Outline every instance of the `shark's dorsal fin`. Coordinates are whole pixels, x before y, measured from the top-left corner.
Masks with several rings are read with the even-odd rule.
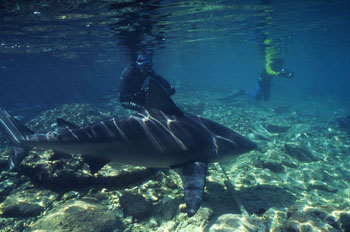
[[[64,128],[75,129],[79,128],[78,126],[65,120],[61,118],[58,118],[56,119],[57,123],[57,127],[60,128]]]
[[[170,97],[160,85],[155,81],[151,79],[149,81],[149,88],[146,100],[144,107],[145,110],[157,109],[161,111],[166,114],[178,116],[183,116],[183,112],[177,107]]]

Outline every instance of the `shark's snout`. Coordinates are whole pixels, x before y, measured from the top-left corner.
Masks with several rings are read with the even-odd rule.
[[[258,147],[256,143],[246,138],[244,138],[245,141],[243,143],[243,148],[247,149],[246,150],[246,152],[253,151],[251,150],[256,150]]]

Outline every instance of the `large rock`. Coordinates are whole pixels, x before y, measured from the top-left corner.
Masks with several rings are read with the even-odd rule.
[[[260,160],[260,161],[256,163],[256,165],[257,167],[266,168],[273,172],[277,173],[282,172],[283,172],[284,168],[282,164],[283,163],[277,162],[279,161],[267,160]]]
[[[308,183],[308,187],[312,189],[316,189],[321,190],[325,192],[334,193],[335,193],[339,190],[337,188],[332,186],[329,184],[323,182],[319,180],[310,180]]]
[[[178,221],[178,225],[174,228],[166,228],[164,231],[188,232],[190,231],[193,232],[197,232],[208,231],[203,228],[205,224],[207,224],[212,217],[213,213],[211,209],[206,207],[202,205],[201,207],[195,215],[191,217],[188,217],[186,212],[185,211],[185,205],[182,205],[181,208],[184,213],[180,215],[179,216],[176,220]]]
[[[289,155],[293,157],[302,162],[311,162],[319,160],[319,159],[312,154],[310,150],[305,147],[294,145],[296,144],[285,144],[284,147],[284,152]]]
[[[240,199],[242,203],[246,209],[249,213],[262,214],[270,208],[282,209],[290,206],[294,204],[297,199],[291,194],[284,189],[276,186],[268,185],[259,185],[253,187],[247,188],[243,188],[237,192]]]
[[[21,218],[37,216],[42,212],[57,198],[57,194],[47,190],[43,191],[36,189],[30,189],[13,194],[7,197],[4,202],[0,203],[0,213],[4,217],[12,217]]]
[[[208,230],[210,232],[230,232],[234,231],[249,232],[265,232],[267,229],[265,222],[261,220],[254,216],[246,216],[238,214],[225,214],[216,219],[211,225]]]
[[[273,124],[269,124],[269,123],[265,126],[266,130],[267,130],[271,133],[282,133],[287,132],[290,127],[288,126]]]
[[[152,204],[140,195],[136,194],[129,193],[125,193],[120,199],[120,203],[122,207],[124,212],[128,215],[130,215],[140,219],[146,218],[152,214]]]
[[[339,216],[338,222],[339,222],[341,229],[345,232],[350,232],[350,212],[346,212],[348,213],[341,213]]]
[[[323,209],[309,206],[307,206],[301,203],[298,203],[289,208],[287,212],[287,219],[280,228],[283,231],[299,231],[304,232],[313,230],[320,231],[331,231],[333,232],[340,231],[340,227],[338,222],[336,220],[333,215]]]
[[[13,192],[16,191],[18,191],[19,186],[24,182],[28,180],[25,177],[13,172],[3,171],[1,172],[0,173],[0,202],[7,196]]]
[[[122,231],[124,227],[122,223],[114,211],[107,209],[107,207],[100,205],[86,202],[82,201],[72,201],[64,204],[57,208],[53,210],[43,217],[36,222],[34,224],[30,229],[33,231],[47,231],[64,232],[68,231],[73,232],[101,232],[118,231]]]
[[[140,180],[142,180],[148,177],[156,172],[156,169],[147,168],[143,167],[128,165],[123,165],[116,162],[111,162],[104,166],[95,176],[96,180],[95,182],[101,185],[106,186],[125,186]]]

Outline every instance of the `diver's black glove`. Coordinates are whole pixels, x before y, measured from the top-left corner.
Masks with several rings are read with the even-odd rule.
[[[295,73],[290,71],[288,71],[282,68],[279,75],[282,77],[286,78],[287,79],[293,79],[293,78],[295,75]]]
[[[121,105],[126,108],[131,110],[140,111],[143,107],[142,105],[132,102],[121,102]]]
[[[293,79],[295,75],[295,73],[293,72],[289,72],[288,75],[287,79],[288,78],[289,79]]]
[[[172,85],[169,92],[169,94],[170,96],[175,94],[176,91],[174,87]]]
[[[128,109],[134,110],[138,111],[142,109],[146,101],[147,93],[147,89],[141,89],[138,93],[128,94],[124,93],[120,95],[120,101],[122,106]]]

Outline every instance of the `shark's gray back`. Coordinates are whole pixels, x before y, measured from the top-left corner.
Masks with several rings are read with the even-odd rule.
[[[214,143],[213,135],[196,116],[186,114],[178,116],[168,115],[161,111],[155,109],[150,111],[146,110],[128,117],[118,118],[114,118],[96,123],[89,126],[79,128],[68,124],[59,125],[57,130],[43,134],[34,134],[29,141],[49,142],[48,147],[55,149],[55,144],[57,144],[56,150],[69,149],[65,152],[73,153],[76,152],[97,156],[101,153],[110,160],[147,166],[156,167],[168,167],[180,165],[194,160],[209,161],[212,156],[217,156],[217,150]]]

